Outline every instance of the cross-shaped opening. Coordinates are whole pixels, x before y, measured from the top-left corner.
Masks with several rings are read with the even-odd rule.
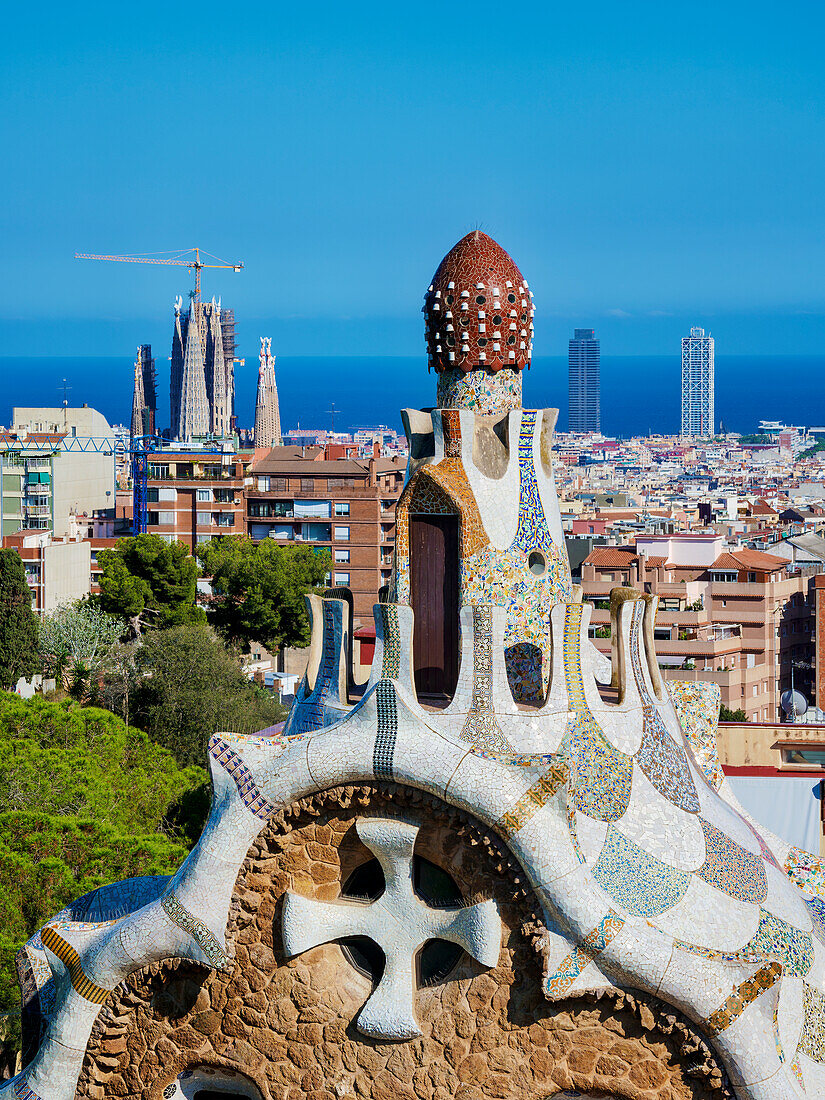
[[[412,861],[413,873],[413,888],[416,894],[433,909],[461,907],[466,903],[456,883],[445,870],[415,854]],[[464,951],[458,944],[440,939],[427,940],[417,953],[415,961],[419,986],[430,986],[445,980],[453,970]],[[376,985],[383,975],[385,963],[384,952],[374,940],[365,936],[353,936],[339,940],[346,959]],[[384,877],[379,861],[373,858],[360,865],[350,875],[344,884],[341,896],[349,900],[371,903],[379,899],[385,891]]]

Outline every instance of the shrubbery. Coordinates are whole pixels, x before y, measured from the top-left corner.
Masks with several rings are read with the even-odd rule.
[[[173,874],[200,833],[209,802],[207,773],[200,767],[181,768],[170,753],[108,711],[71,702],[55,703],[38,696],[28,701],[0,691],[0,754],[5,764],[0,772],[0,1011],[15,1013],[20,1004],[14,964],[15,952],[43,923],[74,899],[99,886],[133,876]],[[8,1028],[7,1045],[17,1040],[14,1028]]]

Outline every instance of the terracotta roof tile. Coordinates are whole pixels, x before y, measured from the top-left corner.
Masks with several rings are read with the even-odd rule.
[[[597,567],[608,568],[626,568],[639,559],[634,547],[595,547],[585,560],[585,564],[591,564]]]
[[[772,572],[784,567],[788,564],[786,560],[761,551],[749,549],[740,549],[733,552],[724,552],[716,559],[711,568],[716,569],[756,570],[766,572]]]

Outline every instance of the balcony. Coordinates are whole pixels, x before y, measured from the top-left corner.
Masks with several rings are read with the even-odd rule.
[[[150,467],[147,480],[150,485],[156,482],[180,482],[184,483],[226,481],[234,481],[237,487],[235,491],[239,494],[243,487],[243,476],[236,476],[234,470],[228,470],[222,471],[218,474],[191,473],[185,474],[179,474],[157,468],[154,470]]]
[[[262,522],[251,519],[248,524],[249,537],[256,541],[269,537],[279,542],[328,543],[332,541],[332,532],[330,524],[316,523],[289,524]]]
[[[246,496],[250,499],[271,499],[275,497],[293,496],[297,498],[310,500],[318,498],[335,500],[339,499],[372,498],[376,499],[387,492],[378,486],[372,486],[362,483],[356,483],[356,487],[352,487],[344,489],[332,488],[328,489],[320,487],[313,490],[305,490],[295,485],[291,486],[283,486],[266,490],[246,486]]]

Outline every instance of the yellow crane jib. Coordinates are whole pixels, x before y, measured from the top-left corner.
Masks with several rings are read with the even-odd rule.
[[[105,255],[101,254],[90,254],[75,252],[75,258],[123,262],[183,266],[195,272],[195,297],[199,299],[201,290],[201,270],[205,268],[232,270],[239,273],[244,267],[242,262],[230,263],[210,254],[199,248],[195,248],[164,253],[124,254]],[[218,262],[203,262],[201,255]]]

